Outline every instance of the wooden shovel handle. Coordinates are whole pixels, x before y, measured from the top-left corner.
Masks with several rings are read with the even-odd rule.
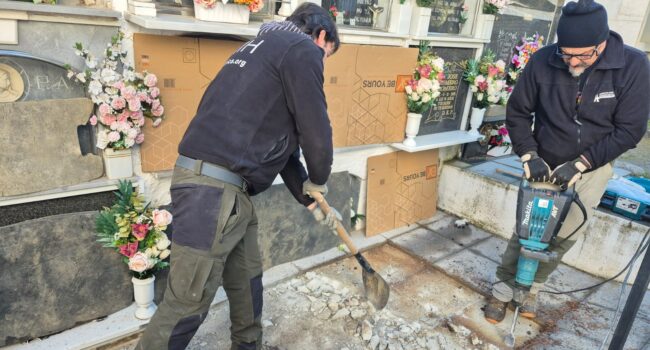
[[[348,248],[353,255],[357,254],[358,250],[351,239],[349,235],[341,223],[337,218],[337,224],[336,231],[338,235]],[[325,215],[330,214],[331,208],[323,196],[320,192],[314,191],[316,192],[310,192],[310,196],[315,200]]]

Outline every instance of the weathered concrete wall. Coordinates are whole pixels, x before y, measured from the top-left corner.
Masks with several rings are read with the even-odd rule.
[[[77,135],[77,126],[86,124],[93,108],[92,101],[86,98],[4,103],[0,104],[0,149],[0,196],[10,196],[46,190],[89,181],[101,177],[103,173],[103,163],[101,157],[92,154],[82,155]]]
[[[450,165],[445,165],[440,176],[438,207],[443,210],[466,219],[489,232],[509,239],[514,231],[518,187],[500,182]],[[648,227],[621,217],[597,210],[591,219],[585,235],[581,236],[576,244],[563,258],[564,263],[599,277],[610,278],[621,270],[630,260],[642,239]],[[631,282],[635,278],[639,263],[631,277]],[[624,275],[616,279],[622,282]]]

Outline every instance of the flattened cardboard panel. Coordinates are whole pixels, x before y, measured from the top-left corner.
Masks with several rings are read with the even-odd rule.
[[[157,75],[161,92],[162,103],[165,108],[165,121],[154,129],[149,119],[144,130],[145,140],[141,147],[142,170],[148,172],[168,170],[172,169],[177,156],[178,145],[195,113],[204,91],[229,57],[243,43],[236,41],[217,40],[137,34],[134,37],[134,48],[136,69],[149,71]]]
[[[334,130],[334,147],[341,147],[370,144],[398,142],[403,139],[407,112],[405,96],[402,87],[403,77],[411,75],[417,59],[417,49],[363,45],[342,45],[338,52],[326,61],[325,74],[325,91],[327,99],[329,116]]]
[[[368,158],[368,189],[366,221],[366,235],[371,236],[414,223],[432,216],[436,213],[437,197],[438,150],[432,150],[415,153],[397,152]]]

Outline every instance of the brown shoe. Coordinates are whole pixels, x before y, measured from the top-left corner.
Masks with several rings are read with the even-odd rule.
[[[505,318],[507,306],[508,302],[503,302],[492,296],[491,296],[484,310],[484,316],[487,321],[493,324],[500,323]]]

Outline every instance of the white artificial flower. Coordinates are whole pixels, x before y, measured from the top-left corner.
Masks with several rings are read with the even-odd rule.
[[[75,75],[74,71],[70,70],[68,70],[67,74],[67,78],[70,79]]]
[[[159,256],[159,259],[162,260],[166,259],[170,254],[170,250],[168,249],[166,249],[162,251]]]
[[[433,62],[433,66],[435,67],[437,71],[443,71],[444,69],[444,61],[442,58],[438,57]]]
[[[476,85],[472,85],[470,88],[473,93],[476,93],[478,91],[478,87]]]
[[[420,96],[416,93],[415,92],[410,95],[411,96],[411,100],[416,101],[418,101],[420,98]]]
[[[405,88],[406,93],[410,95],[413,92],[411,87],[410,85],[406,85]]]
[[[416,89],[417,94],[421,94],[420,95],[424,92],[424,88],[420,86],[419,85]]]
[[[101,79],[106,83],[111,83],[117,80],[116,77],[116,73],[111,69],[105,68],[101,70]]]
[[[498,60],[495,64],[495,66],[499,68],[500,70],[504,70],[505,68],[505,62],[502,60]]]
[[[96,96],[102,93],[102,85],[99,81],[95,80],[92,80],[89,85],[88,90],[89,94],[92,96]]]
[[[86,58],[85,63],[88,68],[93,69],[97,66],[97,62],[93,56],[92,55],[88,55]]]
[[[107,146],[109,142],[108,137],[108,131],[106,130],[102,130],[104,131],[100,131],[97,135],[97,142],[96,147],[101,149],[105,149]]]
[[[135,74],[132,70],[128,69],[125,69],[123,72],[123,76],[124,80],[129,81],[134,81],[135,79]]]
[[[166,238],[162,239],[159,239],[157,242],[156,247],[160,250],[162,251],[166,249],[170,246],[171,242]]]
[[[427,103],[432,100],[431,99],[431,98],[429,94],[425,94],[424,96],[423,94],[422,101],[423,103]]]
[[[432,94],[432,98],[437,99],[440,95],[441,94],[440,91],[436,91]]]
[[[421,78],[418,82],[418,89],[417,87],[418,93],[422,93],[420,91],[420,88],[424,90],[432,90],[433,86],[433,84],[431,80],[426,78]]]
[[[76,75],[76,79],[82,83],[85,83],[86,82],[86,78],[84,73],[79,73]]]

